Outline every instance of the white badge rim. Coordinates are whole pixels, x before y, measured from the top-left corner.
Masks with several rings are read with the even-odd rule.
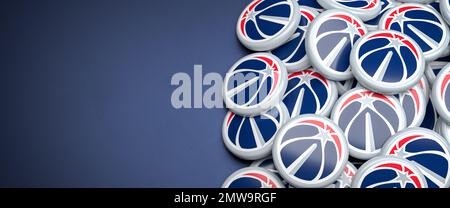
[[[396,31],[390,30],[380,30],[374,31],[368,33],[357,41],[352,49],[350,56],[350,64],[354,75],[358,82],[365,87],[375,92],[383,94],[397,94],[406,91],[411,88],[418,83],[424,74],[425,68],[425,60],[423,56],[420,48],[414,40],[408,36],[402,33]],[[403,37],[408,39],[418,51],[419,61],[418,59],[416,70],[406,81],[400,82],[390,83],[376,80],[372,77],[368,75],[358,62],[358,56],[361,45],[367,42],[367,38],[376,34],[380,34],[381,33],[389,33]]]
[[[320,57],[319,53],[316,46],[317,45],[317,41],[315,37],[319,29],[320,25],[327,21],[328,21],[328,17],[332,15],[339,14],[345,15],[350,17],[357,21],[361,25],[361,29],[363,29],[365,35],[368,33],[367,29],[362,21],[356,16],[350,13],[340,10],[332,9],[334,10],[328,10],[318,15],[309,27],[309,29],[306,34],[306,52],[314,69],[320,72],[325,78],[335,81],[342,81],[347,80],[353,78],[353,74],[350,65],[347,70],[343,72],[339,72],[325,65]],[[314,39],[313,36],[314,33]]]
[[[276,106],[281,100],[286,90],[287,86],[287,72],[285,67],[283,63],[275,56],[269,53],[254,53],[246,56],[238,60],[230,69],[227,73],[224,79],[223,88],[223,95],[225,106],[235,113],[244,116],[255,116],[260,114]],[[244,62],[258,56],[266,56],[270,58],[274,61],[276,61],[279,67],[280,74],[279,85],[278,90],[273,93],[271,97],[267,97],[262,101],[255,105],[244,107],[233,102],[230,98],[226,96],[228,83],[231,77],[231,72],[233,72],[237,66]]]
[[[282,178],[286,180],[290,184],[296,187],[303,188],[318,188],[325,187],[335,182],[339,177],[344,169],[347,162],[348,162],[349,152],[347,143],[344,134],[340,128],[331,120],[323,116],[319,116],[314,114],[305,114],[292,119],[282,127],[278,133],[274,141],[273,148],[272,158],[275,166]],[[342,145],[342,159],[335,165],[337,166],[332,173],[331,173],[323,179],[313,182],[305,180],[300,179],[286,172],[286,169],[282,163],[281,159],[280,150],[280,143],[284,136],[287,131],[296,126],[297,123],[303,120],[307,120],[308,119],[313,119],[320,120],[327,123],[327,125],[333,128],[338,136]]]
[[[399,139],[403,139],[412,134],[424,134],[422,135],[431,137],[428,139],[436,139],[440,145],[442,145],[445,150],[448,154],[448,158],[450,159],[450,144],[440,135],[434,131],[425,128],[417,127],[413,127],[415,128],[411,128],[405,129],[393,135],[383,146],[382,150],[380,154],[382,155],[400,157],[397,154],[393,155],[390,155],[388,151],[396,144]],[[442,188],[449,188],[450,186],[450,160],[449,160],[447,176],[447,178]],[[405,158],[399,157],[402,158],[408,160]],[[420,172],[420,168],[418,168],[419,170]]]
[[[261,159],[270,155],[271,153],[273,142],[276,136],[276,133],[271,137],[269,141],[265,143],[262,147],[258,148],[248,149],[238,148],[236,145],[232,143],[229,137],[228,132],[227,122],[228,118],[232,112],[230,110],[226,115],[222,127],[222,138],[225,145],[228,150],[232,153],[239,158],[246,160],[256,160]],[[277,133],[283,125],[285,123],[289,120],[289,114],[287,109],[282,102],[275,107],[280,114],[280,122]],[[234,114],[238,116],[240,115]]]
[[[415,3],[404,3],[390,9],[386,12],[385,13],[380,20],[379,24],[379,28],[380,30],[384,30],[386,20],[389,14],[390,13],[402,7],[409,6],[415,6],[420,7],[428,12],[432,13],[435,17],[436,16],[440,23],[443,27],[443,34],[444,40],[439,43],[438,47],[435,48],[430,50],[431,51],[424,52],[421,50],[425,59],[426,63],[427,62],[433,61],[441,57],[442,54],[445,53],[446,49],[450,42],[449,28],[445,21],[443,20],[441,16],[435,9],[423,4]],[[413,38],[414,42],[417,42],[414,40]]]
[[[356,94],[360,92],[371,91],[361,87],[356,87],[341,96],[337,101],[333,109],[330,119],[340,127],[338,122],[340,117],[337,112],[339,108],[341,108],[343,103],[351,96]],[[344,134],[346,139],[346,143],[348,143],[349,151],[350,155],[358,159],[365,160],[371,159],[379,154],[381,150],[381,148],[371,152],[359,149],[350,144],[346,135]],[[406,126],[406,115],[401,104],[398,99],[391,95],[384,95],[395,105],[398,110],[394,112],[396,112],[399,119],[399,128],[396,132],[403,130]]]
[[[259,52],[268,51],[276,48],[280,46],[286,42],[294,33],[300,21],[300,15],[298,12],[299,6],[296,0],[285,0],[291,3],[291,21],[289,21],[288,25],[278,32],[278,34],[269,39],[257,40],[252,40],[246,37],[241,33],[240,26],[240,22],[246,12],[252,4],[260,0],[254,0],[246,6],[244,10],[241,13],[237,22],[236,27],[236,34],[240,42],[247,48],[254,51]]]

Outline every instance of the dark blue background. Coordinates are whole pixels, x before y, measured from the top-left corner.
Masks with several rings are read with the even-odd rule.
[[[235,34],[235,24],[240,13],[249,1],[241,0],[64,0],[3,0],[0,4],[0,170],[0,187],[218,187],[228,175],[246,164],[232,157],[226,150],[221,139],[221,127],[225,113],[223,109],[174,110],[170,102],[171,94],[175,87],[170,85],[171,76],[178,72],[193,73],[193,64],[203,64],[203,72],[218,72],[224,74],[237,59],[247,53],[238,43]]]

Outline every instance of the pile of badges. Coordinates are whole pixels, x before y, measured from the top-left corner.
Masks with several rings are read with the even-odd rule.
[[[255,52],[237,61],[226,75],[224,82],[224,101],[229,111],[223,123],[223,140],[227,149],[240,159],[254,161],[249,167],[236,171],[223,184],[223,188],[277,188],[281,187],[322,188],[450,188],[450,63],[449,33],[450,13],[450,0],[437,2],[428,0],[254,0],[244,10],[238,20],[236,29],[239,41],[248,49]]]

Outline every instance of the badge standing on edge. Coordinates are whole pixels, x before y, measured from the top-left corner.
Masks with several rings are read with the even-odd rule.
[[[306,54],[305,43],[305,36],[307,29],[309,25],[317,15],[317,12],[307,8],[308,7],[300,7],[299,11],[301,14],[301,19],[296,31],[290,39],[285,43],[279,47],[271,51],[272,55],[273,54],[282,60],[286,67],[288,72],[294,72],[303,70],[309,68],[311,65],[309,59]]]
[[[317,70],[324,76],[329,79],[335,81],[342,81],[354,78],[350,68],[349,58],[352,47],[358,39],[367,33],[367,31],[362,21],[353,15],[340,10],[329,10],[319,14],[310,26],[309,26],[306,37],[306,51],[313,67]]]
[[[425,128],[432,130],[435,130],[438,120],[438,116],[435,110],[432,100],[428,99],[425,116],[421,125],[419,126]]]
[[[396,95],[398,98],[402,106],[405,111],[407,123],[406,126],[409,127],[417,127],[421,125],[424,119],[426,111],[427,100],[422,88],[419,87],[419,85],[414,86],[414,87],[403,93]]]
[[[400,93],[405,91],[417,84],[424,74],[425,66],[425,62],[420,49],[415,42],[407,36],[395,31],[376,31],[370,33],[358,40],[351,52],[350,59],[353,74],[360,84],[375,92],[386,94]]]
[[[434,61],[435,62],[428,63],[427,66],[425,73],[426,76],[430,83],[434,83],[437,75],[438,75],[442,68],[444,68],[450,62],[446,62]]]
[[[334,107],[331,118],[344,132],[349,144],[350,155],[358,159],[366,160],[378,155],[385,142],[393,135],[406,127],[406,116],[404,110],[398,100],[394,97],[375,93],[369,90],[357,88],[346,93],[339,99]]]
[[[444,52],[449,44],[450,38],[447,24],[443,20],[438,12],[429,6],[413,3],[407,3],[393,8],[386,12],[380,21],[379,28],[385,30],[393,30],[398,31],[412,38],[422,50],[426,61],[433,61],[440,57]]]
[[[249,160],[255,160],[263,158],[270,155],[274,138],[277,132],[281,127],[289,118],[289,114],[284,104],[280,103],[278,106],[259,116],[251,117],[244,117],[229,111],[224,120],[222,134],[225,145],[233,154],[242,159]]]
[[[445,138],[448,143],[450,143],[450,126],[446,122],[439,118],[438,123],[436,126],[436,132],[437,132]]]
[[[275,166],[283,178],[292,185],[296,187],[313,188],[326,187],[336,181],[344,169],[348,159],[348,147],[343,133],[341,129],[329,119],[322,116],[318,116],[311,114],[297,117],[289,121],[278,133],[274,142],[273,151],[273,159]]]
[[[450,65],[448,65],[442,69],[436,78],[436,80],[433,87],[432,94],[432,101],[434,106],[436,110],[439,115],[445,122],[450,123]]]
[[[276,106],[281,100],[285,92],[287,85],[287,72],[282,62],[276,57],[268,53],[254,53],[256,54],[251,54],[241,59],[235,64],[231,68],[226,75],[224,81],[224,101],[227,108],[236,113],[243,116],[253,116],[258,115]]]
[[[274,49],[286,42],[294,33],[297,28],[300,21],[300,16],[297,0],[255,0],[248,5],[239,18],[236,29],[238,38],[243,45],[249,49],[255,51],[266,51]]]
[[[337,100],[338,94],[335,82],[327,80],[320,73],[310,70],[304,70],[304,71],[293,73],[288,76],[288,86],[283,101],[287,108],[292,119],[293,118],[300,115],[309,114],[314,114],[327,116],[329,115],[336,100]]]
[[[412,163],[407,160],[396,157],[388,156],[389,157],[381,156],[372,159],[363,164],[359,169],[353,179],[352,188],[427,188],[426,180],[422,173]]]
[[[239,170],[235,172],[226,179],[221,188],[283,188],[285,187],[279,178],[274,174],[267,170],[263,168],[255,167],[248,167]]]
[[[439,2],[441,14],[448,24],[450,24],[450,0],[440,0]]]
[[[381,153],[383,155],[394,156],[411,161],[422,173],[425,177],[429,188],[448,188],[450,185],[450,147],[446,140],[434,131],[422,128],[410,128],[396,134],[389,139],[384,146]]]

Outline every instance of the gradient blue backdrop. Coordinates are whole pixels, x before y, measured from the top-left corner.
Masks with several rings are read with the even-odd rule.
[[[239,45],[235,35],[235,24],[240,13],[249,0],[81,0],[3,0],[0,4],[0,163],[0,187],[218,187],[229,174],[246,164],[230,155],[222,144],[221,127],[225,113],[224,109],[206,110],[174,110],[169,100],[175,87],[170,85],[171,76],[178,72],[193,73],[193,64],[203,64],[203,71],[225,73],[236,60],[248,52]]]

